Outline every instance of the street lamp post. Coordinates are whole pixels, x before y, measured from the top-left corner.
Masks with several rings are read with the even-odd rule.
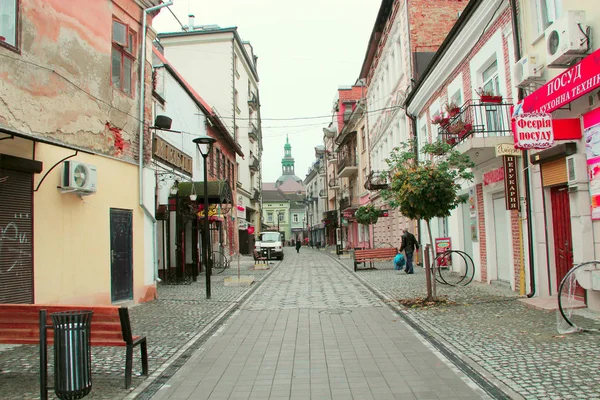
[[[202,243],[203,263],[205,267],[206,279],[206,298],[211,299],[211,284],[210,280],[211,274],[211,267],[208,262],[209,221],[208,214],[208,193],[207,170],[207,158],[210,153],[212,146],[216,139],[210,137],[205,135],[201,135],[193,140],[201,154],[203,158],[204,176],[203,189],[204,187],[204,235]]]

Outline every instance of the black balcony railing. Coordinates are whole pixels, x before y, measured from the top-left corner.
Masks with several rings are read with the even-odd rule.
[[[258,141],[258,128],[253,124],[255,123],[250,123],[249,131],[248,132],[249,138],[255,141]]]
[[[344,150],[339,151],[337,156],[338,162],[338,171],[341,172],[344,168],[349,167],[358,167],[357,156],[353,151],[349,151],[344,149]]]
[[[347,197],[345,197],[340,199],[340,210],[343,210],[350,207],[351,205],[351,199]]]
[[[438,132],[442,139],[451,145],[455,145],[470,137],[484,137],[507,136],[512,135],[510,108],[512,104],[506,102],[496,103],[485,103],[478,100],[470,100],[463,105],[458,113],[450,118],[443,119],[439,125]]]
[[[258,171],[260,166],[260,163],[258,159],[253,155],[251,155],[250,158],[250,163],[249,168],[255,171]]]
[[[370,190],[383,190],[389,187],[389,171],[371,171],[366,180],[365,185],[365,189]]]

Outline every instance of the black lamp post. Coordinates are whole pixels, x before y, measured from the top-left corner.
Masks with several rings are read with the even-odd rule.
[[[175,277],[177,283],[181,283],[185,276],[185,270],[184,261],[181,255],[181,248],[182,244],[180,235],[181,221],[180,215],[181,211],[179,204],[178,180],[175,180],[170,190],[170,194],[175,197],[175,226],[176,248],[176,260]]]
[[[203,261],[206,273],[206,295],[207,299],[211,299],[211,284],[210,280],[211,274],[211,268],[208,262],[209,220],[208,215],[208,209],[209,205],[208,200],[207,162],[207,158],[211,151],[213,143],[217,140],[206,135],[202,135],[192,140],[194,141],[203,158],[204,176],[204,180],[203,184],[204,188],[204,235],[202,243]]]

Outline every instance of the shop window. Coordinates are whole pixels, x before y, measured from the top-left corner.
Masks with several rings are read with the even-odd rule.
[[[18,25],[18,0],[0,0],[0,45],[5,45],[12,48],[17,48],[17,41],[18,37],[17,33]]]
[[[133,92],[132,78],[133,76],[133,64],[135,57],[136,35],[134,31],[130,29],[128,25],[113,19],[112,32],[111,80],[113,85],[125,93],[131,96]]]

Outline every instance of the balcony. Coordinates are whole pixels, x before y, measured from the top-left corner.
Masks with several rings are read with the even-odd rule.
[[[250,156],[250,163],[249,167],[251,171],[257,172],[258,171],[260,167],[260,163],[258,159],[251,153]]]
[[[357,156],[354,151],[348,151],[351,149],[344,147],[338,153],[338,172],[337,174],[338,178],[350,177],[354,175],[358,172],[358,165]]]
[[[348,197],[344,197],[340,199],[340,206],[339,208],[340,210],[344,210],[348,208],[352,205],[351,203],[351,199]]]
[[[252,200],[257,201],[261,200],[260,199],[260,192],[257,188],[253,188],[252,191]]]
[[[513,137],[511,125],[510,103],[484,103],[478,100],[471,100],[462,106],[459,113],[439,125],[438,132],[441,139],[452,145],[454,149],[469,156],[474,163],[480,164],[495,158],[495,149],[497,144],[513,143]]]
[[[248,105],[251,109],[256,110],[257,110],[259,105],[257,95],[252,92],[251,91],[248,101]]]
[[[389,171],[371,171],[366,180],[365,185],[365,189],[370,190],[383,190],[388,189],[389,185]]]
[[[332,178],[328,180],[328,185],[330,189],[335,189],[340,187],[340,183],[338,179]]]
[[[250,122],[250,124],[248,134],[249,137],[252,141],[257,142],[258,140],[258,129],[254,123],[252,122]]]
[[[319,197],[324,198],[328,197],[327,196],[327,191],[323,189],[322,188],[319,192]]]

